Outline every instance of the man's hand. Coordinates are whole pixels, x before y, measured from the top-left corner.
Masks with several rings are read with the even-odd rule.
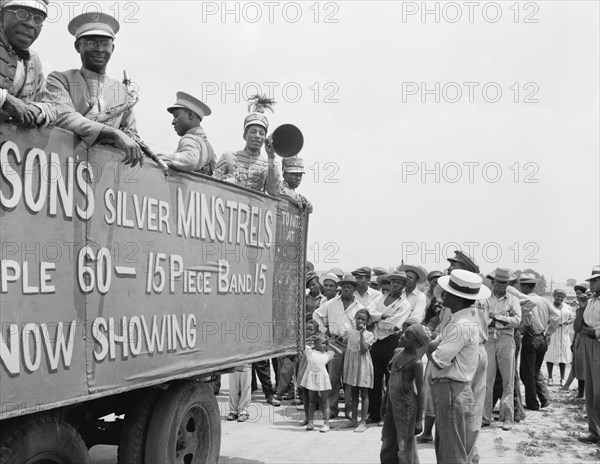
[[[422,420],[417,420],[415,424],[415,436],[420,435],[423,431],[423,424]]]
[[[547,344],[548,345],[550,345],[551,340],[551,336],[549,335],[545,335],[544,337]]]
[[[270,137],[266,140],[265,144],[265,148],[267,155],[269,159],[275,159],[275,154],[274,149],[272,145],[272,137]]]
[[[132,166],[133,167],[137,165],[143,166],[143,154],[141,149],[137,142],[136,142],[122,131],[111,127],[106,126],[101,132],[100,137],[105,141],[115,146],[124,150],[126,155],[124,163]]]
[[[31,109],[31,107],[36,108],[39,112],[39,109],[33,105],[27,105],[19,99],[9,94],[7,96],[2,109],[10,115],[13,121],[17,126],[25,128],[32,128],[36,127],[36,114]]]

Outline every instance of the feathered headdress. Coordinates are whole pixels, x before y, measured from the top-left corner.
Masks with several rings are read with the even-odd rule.
[[[244,119],[244,130],[250,125],[258,125],[262,126],[268,131],[268,120],[264,114],[266,109],[267,110],[274,114],[273,105],[276,103],[274,99],[269,98],[265,95],[259,95],[257,94],[249,99],[248,110],[251,113]]]

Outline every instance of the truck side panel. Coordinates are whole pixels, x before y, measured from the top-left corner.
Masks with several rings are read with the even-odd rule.
[[[296,206],[207,178],[186,173],[163,174],[150,160],[143,169],[125,167],[114,149],[99,145],[88,152],[75,138],[61,130],[25,131],[2,127],[1,131],[0,220],[1,253],[0,286],[0,387],[3,418],[67,402],[207,372],[293,351],[296,345],[298,303],[301,292],[306,228]]]

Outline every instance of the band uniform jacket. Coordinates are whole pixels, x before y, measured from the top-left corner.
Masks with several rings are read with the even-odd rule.
[[[105,125],[120,129],[128,129],[137,133],[135,117],[131,109],[127,110],[108,122],[102,123],[90,120],[86,116],[90,116],[122,104],[126,102],[129,96],[125,87],[122,83],[109,77],[105,74],[100,75],[84,68],[70,70],[63,72],[51,72],[47,79],[47,86],[48,96],[58,113],[57,126],[71,131],[80,136],[88,147],[94,144]]]
[[[162,160],[168,161],[176,168],[187,171],[192,171],[212,176],[216,163],[216,156],[212,147],[208,140],[202,127],[197,127],[190,129],[180,140],[176,152],[172,154],[160,156]]]
[[[38,107],[44,111],[46,115],[46,123],[51,123],[55,121],[57,113],[52,105],[40,104],[45,96],[45,81],[41,61],[38,55],[29,49],[30,59],[23,61],[23,68],[24,74],[23,78],[16,82],[15,81],[19,59],[17,55],[7,41],[4,34],[0,34],[0,89],[6,90],[8,94],[13,96],[28,104],[36,102]],[[8,117],[4,112],[3,119]]]

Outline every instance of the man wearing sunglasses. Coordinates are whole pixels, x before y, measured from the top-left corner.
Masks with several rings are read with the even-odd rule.
[[[114,38],[120,27],[116,19],[104,13],[85,13],[72,19],[68,26],[69,32],[76,37],[75,48],[81,57],[82,67],[62,72],[53,72],[48,76],[47,87],[51,100],[58,113],[56,125],[73,132],[81,137],[88,147],[99,142],[107,143],[126,151],[125,163],[133,165],[142,164],[142,152],[139,145],[122,130],[137,132],[135,118],[130,104],[131,98],[124,84],[107,76],[106,68],[114,50]],[[116,117],[104,122],[94,120],[98,115],[109,114],[108,110],[118,108],[124,111],[115,111]]]
[[[44,22],[47,16],[47,0],[0,0],[0,73],[0,122],[11,122],[22,127],[29,128],[50,123],[55,119],[56,113],[51,105],[39,103],[44,98],[45,82],[40,59],[30,48],[40,34]]]

